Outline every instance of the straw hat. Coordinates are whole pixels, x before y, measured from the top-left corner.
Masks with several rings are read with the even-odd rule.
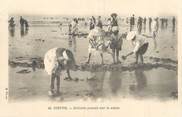
[[[135,31],[131,31],[127,34],[126,39],[127,40],[131,40],[136,36],[137,32]]]
[[[117,14],[115,13],[113,13],[112,12],[111,17],[117,17]]]

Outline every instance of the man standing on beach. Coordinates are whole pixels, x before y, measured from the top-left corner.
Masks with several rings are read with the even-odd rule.
[[[142,28],[142,22],[143,24],[142,19],[143,21],[142,17],[139,17],[138,20],[137,25],[138,33],[141,34]]]
[[[151,32],[151,27],[152,19],[153,18],[149,17],[149,32]]]
[[[157,36],[158,28],[159,26],[157,21],[158,19],[157,18],[153,18],[152,25],[152,37],[154,41],[154,49],[158,48],[157,47],[156,36]]]
[[[98,26],[101,27],[102,30],[103,26],[101,19],[101,16],[98,16],[97,23]]]
[[[130,30],[131,32],[134,28],[135,22],[135,20],[134,13],[130,19]]]
[[[70,34],[69,38],[70,36],[70,42],[73,43],[74,47],[73,46],[73,51],[76,52],[76,36],[78,36],[78,22],[77,18],[74,18],[70,25],[69,26],[70,30],[69,28]]]
[[[21,28],[24,28],[24,20],[22,16],[20,16],[20,24]]]
[[[172,32],[175,32],[176,20],[174,16],[172,19]]]
[[[107,23],[107,32],[110,33],[111,31],[111,18],[108,18]]]
[[[15,25],[14,17],[11,17],[9,21],[8,20],[9,26],[10,27],[14,27]]]
[[[95,28],[95,26],[96,20],[94,16],[93,15],[90,19],[90,24],[89,22],[90,26],[89,29],[91,30]]]
[[[146,32],[146,20],[147,22],[146,16],[143,20],[144,28],[144,32]]]
[[[7,22],[9,23],[8,28],[11,36],[14,37],[15,29],[15,24],[14,17],[11,17],[9,21]]]

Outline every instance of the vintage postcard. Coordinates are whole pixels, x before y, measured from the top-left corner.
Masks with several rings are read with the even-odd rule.
[[[39,116],[82,116],[84,117],[96,115],[94,116],[111,116],[110,113],[114,116],[118,116],[163,117],[169,117],[173,116],[178,117],[182,114],[181,107],[181,54],[180,49],[181,39],[181,12],[180,1],[176,0],[150,0],[123,1],[115,0],[111,1],[107,0],[74,0],[32,1],[14,0],[16,1],[3,2],[7,5],[2,6],[0,14],[2,30],[0,35],[1,39],[1,59],[0,96],[1,94],[0,116],[4,117]]]

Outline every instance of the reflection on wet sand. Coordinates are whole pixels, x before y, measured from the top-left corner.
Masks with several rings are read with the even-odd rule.
[[[15,35],[15,27],[9,27],[9,35],[12,37],[16,36]]]
[[[94,98],[104,97],[102,96],[104,96],[103,89],[104,79],[106,76],[106,71],[102,71],[104,72],[92,72],[92,76],[89,80],[88,78],[88,83],[90,87],[90,96]]]
[[[15,24],[14,17],[11,17],[9,21],[8,20],[9,26],[8,24],[9,33],[11,37],[14,37],[15,31]]]
[[[111,89],[111,93],[114,95],[116,95],[120,92],[118,92],[121,87],[122,83],[122,72],[115,71],[111,71],[110,73],[109,80],[109,84]]]
[[[134,72],[136,80],[136,85],[130,85],[130,91],[137,92],[138,92],[144,89],[147,85],[147,79],[143,71],[144,70],[138,69],[137,68]]]
[[[20,33],[21,37],[26,36],[28,34],[29,28],[27,27],[21,27],[20,29]]]
[[[146,75],[145,75],[143,70],[139,69],[137,69],[131,74],[135,75],[133,77],[135,82],[134,82],[130,84],[130,83],[127,85],[126,86],[127,82],[130,82],[132,81],[132,79],[128,79],[128,77],[126,82],[126,73],[117,71],[110,71],[108,72],[104,71],[96,72],[92,72],[92,76],[91,78],[87,80],[90,88],[89,95],[91,98],[96,99],[105,97],[109,96],[110,97],[122,95],[124,96],[125,95],[128,93],[134,96],[138,96],[137,97],[141,95],[142,96],[141,94],[146,93],[145,90],[147,86],[147,80]],[[125,88],[127,88],[128,86],[129,90],[125,92]],[[123,87],[122,84],[123,83],[125,84]],[[124,81],[121,80],[125,79]]]

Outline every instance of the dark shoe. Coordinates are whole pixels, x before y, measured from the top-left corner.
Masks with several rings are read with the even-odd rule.
[[[89,64],[88,60],[85,64]]]

